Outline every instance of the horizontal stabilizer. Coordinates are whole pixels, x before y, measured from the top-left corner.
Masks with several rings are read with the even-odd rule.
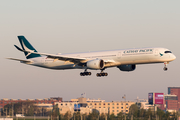
[[[22,49],[15,45],[14,45],[18,50],[24,52]]]
[[[13,58],[5,58],[7,59],[19,61],[22,63],[30,64],[34,62],[31,60],[25,60]]]

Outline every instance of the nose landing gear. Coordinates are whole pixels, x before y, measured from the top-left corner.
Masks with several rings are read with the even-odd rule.
[[[166,67],[164,67],[163,70],[166,71],[169,69]]]
[[[163,70],[166,71],[168,70],[167,65],[168,64],[170,64],[168,62],[164,62],[164,66]]]

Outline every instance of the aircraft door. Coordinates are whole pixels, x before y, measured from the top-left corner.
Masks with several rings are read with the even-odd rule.
[[[159,53],[157,49],[156,48],[154,54],[155,52],[155,56],[158,56]]]
[[[119,51],[117,55],[118,59],[120,59],[122,54],[121,55],[121,51],[120,53]]]
[[[44,66],[45,62],[45,59],[47,58],[43,58],[42,57],[41,62]]]

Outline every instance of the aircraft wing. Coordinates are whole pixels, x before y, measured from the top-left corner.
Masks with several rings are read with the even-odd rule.
[[[37,53],[39,54],[47,56],[49,58],[51,58],[55,60],[55,61],[58,60],[67,61],[75,63],[83,63],[87,62],[87,59],[85,58],[76,57],[72,57],[61,55],[48,54],[44,53]]]
[[[35,52],[31,51],[27,51],[23,50],[17,46],[15,45],[16,48],[21,51],[24,52],[36,54],[40,54],[41,55],[47,56],[47,58],[51,58],[55,60],[53,61],[59,60],[72,62],[76,64],[82,63],[86,63],[87,61],[87,59],[85,58],[76,57],[72,57],[61,55],[50,54],[44,53]]]
[[[105,66],[108,67],[113,66],[117,64],[113,59],[103,59],[105,63]]]
[[[37,52],[29,51],[22,50],[22,49],[15,45],[16,48],[21,51],[24,52],[36,54],[47,56],[47,58],[50,58],[55,60],[53,61],[60,60],[64,61],[73,62],[75,64],[83,65],[84,64],[88,61],[88,59],[79,57],[73,57],[61,55],[50,54],[46,53],[41,53]],[[104,59],[105,64],[115,64],[115,61],[114,60]]]

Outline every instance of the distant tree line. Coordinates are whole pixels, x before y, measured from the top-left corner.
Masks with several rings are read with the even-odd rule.
[[[179,112],[169,113],[170,112],[165,112],[160,109],[156,109],[158,110],[155,112],[150,109],[146,110],[145,109],[141,109],[135,104],[131,105],[129,109],[129,113],[127,114],[125,114],[121,112],[116,115],[118,116],[116,116],[113,114],[101,114],[101,116],[97,110],[93,110],[89,115],[85,114],[80,114],[80,112],[76,112],[72,115],[69,111],[65,114],[64,115],[60,114],[59,109],[57,105],[54,105],[52,110],[49,111],[43,108],[44,107],[40,108],[36,106],[35,106],[33,102],[18,102],[20,103],[15,103],[7,104],[1,111],[1,116],[14,116],[17,114],[23,114],[26,116],[50,116],[52,120],[178,120],[179,114]]]
[[[151,109],[146,110],[141,108],[141,109],[136,105],[138,104],[134,104],[130,106],[129,110],[129,114],[127,115],[129,119],[130,119],[132,116],[134,120],[180,120],[178,119],[179,115],[179,112],[175,112],[171,113],[167,111],[164,111],[158,108],[157,107],[157,111],[155,111]]]
[[[26,116],[31,116],[38,115],[36,116],[41,116],[45,115],[43,116],[50,114],[45,110],[47,109],[40,109],[36,106],[35,106],[33,102],[20,102],[18,103],[13,103],[5,105],[3,109],[1,111],[1,116],[15,116],[17,114],[24,114]]]

